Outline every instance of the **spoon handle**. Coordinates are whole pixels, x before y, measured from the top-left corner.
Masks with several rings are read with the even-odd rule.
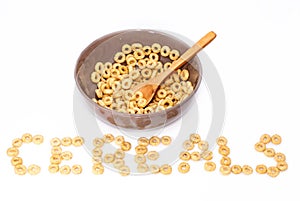
[[[174,71],[180,68],[181,67],[191,59],[200,51],[210,43],[216,36],[216,34],[212,31],[203,36],[199,41],[198,41],[189,49],[179,58],[175,61],[174,61],[170,67],[173,71]]]
[[[198,41],[190,48],[185,52],[183,53],[181,57],[180,57],[172,63],[172,64],[167,70],[151,80],[151,83],[160,85],[159,84],[173,72],[180,68],[181,67],[185,64],[191,59],[200,51],[205,47],[212,41],[213,41],[216,36],[216,34],[212,31],[210,32],[209,32]]]

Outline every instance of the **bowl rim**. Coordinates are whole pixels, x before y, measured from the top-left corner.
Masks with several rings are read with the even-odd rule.
[[[89,97],[87,95],[83,90],[78,81],[78,73],[80,68],[86,57],[83,59],[81,58],[85,55],[89,55],[98,45],[102,43],[105,38],[109,39],[110,38],[118,35],[123,33],[135,31],[150,32],[157,33],[171,37],[179,41],[184,44],[188,47],[191,47],[187,42],[179,38],[170,32],[168,31],[164,32],[164,30],[144,29],[125,29],[106,34],[96,39],[87,46],[80,54],[75,65],[74,76],[77,88],[84,97],[88,102],[93,104],[94,106],[95,107],[106,111],[112,113],[120,114],[120,115],[137,118],[143,118],[146,116],[155,116],[165,114],[175,109],[179,108],[192,98],[195,94],[199,88],[200,85],[202,81],[202,65],[201,61],[197,55],[200,64],[199,69],[195,69],[199,72],[199,77],[196,85],[194,89],[190,95],[181,102],[178,104],[167,109],[156,112],[144,114],[133,114],[120,112],[116,110],[110,109],[102,106],[96,103]],[[102,41],[101,43],[98,42]]]

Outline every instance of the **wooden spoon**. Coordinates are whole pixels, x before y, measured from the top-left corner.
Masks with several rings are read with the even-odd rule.
[[[139,91],[143,94],[143,98],[145,98],[147,102],[146,106],[147,105],[148,105],[150,101],[151,101],[160,85],[170,74],[181,67],[185,64],[191,59],[200,51],[206,46],[216,37],[215,33],[211,31],[211,32],[208,33],[197,42],[180,57],[172,63],[172,65],[165,71],[160,74],[156,77],[145,82],[139,84],[132,89],[133,93],[135,93]]]

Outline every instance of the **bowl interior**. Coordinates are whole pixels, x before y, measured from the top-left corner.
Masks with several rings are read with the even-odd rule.
[[[184,53],[189,47],[186,43],[179,39],[169,34],[164,33],[159,31],[147,30],[126,30],[113,33],[100,38],[96,40],[87,47],[81,54],[77,62],[75,73],[75,78],[77,86],[79,90],[91,104],[94,104],[91,99],[95,97],[95,89],[97,88],[96,84],[92,83],[90,79],[90,76],[94,69],[95,64],[99,61],[106,62],[114,62],[113,57],[115,53],[121,51],[121,47],[125,44],[130,44],[138,42],[144,45],[150,45],[150,46],[154,43],[158,43],[162,45],[166,45],[173,49],[179,50],[180,54]],[[201,76],[202,71],[201,64],[197,56],[188,63],[182,67],[188,69],[190,73],[189,79],[194,87],[194,91],[186,100],[179,104],[173,107],[168,109],[169,110],[175,109],[186,102],[194,93],[198,88],[200,84],[201,80]],[[136,116],[139,118],[143,118],[143,116],[149,116],[146,114],[130,114],[131,117]],[[104,110],[110,110],[98,105],[96,106]],[[162,56],[160,59],[162,62],[166,62]],[[114,112],[115,116],[118,112]],[[150,113],[152,115],[156,113]]]

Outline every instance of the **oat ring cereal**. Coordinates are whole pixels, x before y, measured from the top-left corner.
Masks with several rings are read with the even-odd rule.
[[[94,72],[91,72],[91,82],[98,86],[95,90],[95,97],[91,99],[97,104],[103,107],[125,113],[134,114],[147,114],[166,110],[180,103],[190,95],[195,88],[189,80],[189,71],[186,69],[175,71],[162,84],[156,94],[154,99],[148,105],[147,102],[136,97],[132,92],[133,87],[147,80],[154,78],[169,68],[172,64],[172,62],[180,57],[180,53],[179,51],[168,46],[156,42],[151,44],[146,44],[144,45],[138,42],[135,42],[131,44],[125,44],[121,46],[119,51],[112,55],[113,64],[109,61],[95,61]]]

